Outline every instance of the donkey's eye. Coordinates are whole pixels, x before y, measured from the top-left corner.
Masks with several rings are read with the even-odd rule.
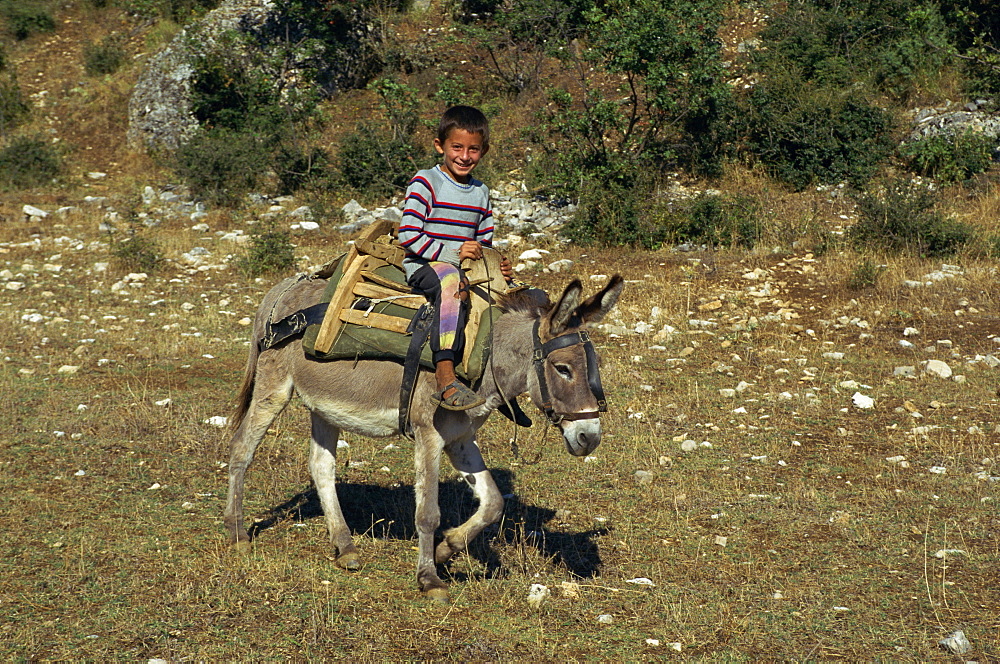
[[[573,376],[572,369],[568,365],[562,364],[556,364],[555,368],[559,375],[565,379],[572,380]]]

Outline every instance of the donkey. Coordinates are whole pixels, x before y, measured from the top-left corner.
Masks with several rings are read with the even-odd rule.
[[[415,452],[415,524],[418,535],[417,584],[426,597],[447,603],[449,586],[437,576],[436,564],[445,564],[488,526],[500,520],[504,501],[481,455],[475,434],[490,413],[513,397],[525,392],[561,431],[567,451],[574,456],[588,455],[599,445],[602,434],[600,412],[606,409],[598,369],[598,358],[585,328],[601,320],[617,302],[624,280],[616,274],[601,291],[581,303],[582,286],[578,279],[570,283],[554,305],[542,290],[527,289],[500,296],[500,313],[494,321],[492,353],[477,391],[487,403],[469,411],[450,411],[436,407],[429,398],[436,388],[433,373],[422,370],[414,387],[410,417]],[[373,438],[401,434],[398,421],[402,364],[391,361],[316,361],[304,355],[301,339],[294,338],[264,351],[257,350],[269,318],[276,320],[320,302],[326,279],[291,279],[279,283],[266,295],[256,315],[250,351],[234,417],[229,468],[229,486],[224,521],[231,544],[247,547],[250,538],[244,526],[243,501],[245,474],[268,428],[296,392],[311,414],[310,468],[339,566],[351,571],[361,568],[358,555],[339,503],[335,485],[337,440],[342,429]],[[441,520],[438,499],[440,461],[442,450],[471,488],[479,505],[467,522],[443,532],[443,539],[434,547],[434,536]]]

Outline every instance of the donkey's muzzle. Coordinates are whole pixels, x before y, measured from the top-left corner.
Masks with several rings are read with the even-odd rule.
[[[571,454],[575,456],[586,456],[595,450],[601,442],[602,430],[600,419],[596,417],[588,419],[565,421],[561,423],[562,431],[567,450]]]

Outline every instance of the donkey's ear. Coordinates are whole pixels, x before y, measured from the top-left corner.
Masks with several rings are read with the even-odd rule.
[[[580,305],[575,313],[581,322],[581,326],[588,325],[600,322],[604,317],[617,303],[624,285],[624,279],[616,273],[603,289]]]
[[[579,308],[579,302],[582,291],[582,284],[578,279],[574,279],[566,288],[556,304],[550,311],[547,317],[548,321],[548,336],[553,337],[558,336],[577,323],[573,320],[575,311]]]

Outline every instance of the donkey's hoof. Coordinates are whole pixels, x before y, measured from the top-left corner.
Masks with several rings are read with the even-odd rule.
[[[446,605],[450,603],[449,592],[447,588],[439,587],[433,587],[428,589],[424,592],[425,597],[437,603]]]
[[[447,540],[444,540],[439,543],[435,549],[434,559],[436,564],[444,564],[450,561],[453,556],[458,552],[448,544]]]
[[[240,554],[246,554],[251,552],[252,547],[250,540],[246,539],[242,539],[232,543],[231,547],[233,552]]]
[[[343,569],[349,571],[356,571],[362,568],[358,554],[351,552],[337,557],[336,564]]]

